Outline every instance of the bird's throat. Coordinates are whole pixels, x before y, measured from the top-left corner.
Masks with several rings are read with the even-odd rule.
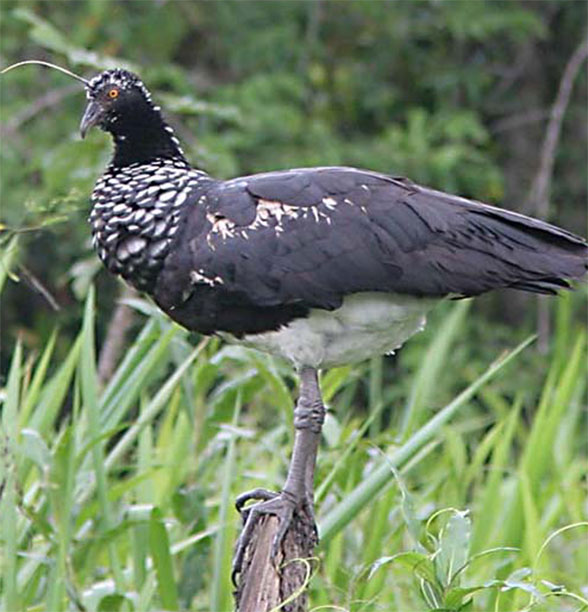
[[[112,164],[116,166],[127,166],[134,163],[147,163],[157,159],[169,159],[186,161],[178,139],[175,136],[172,128],[168,126],[159,113],[154,110],[147,115],[139,115],[127,118],[123,121],[116,121],[109,126],[108,130],[112,135],[114,143],[114,152]]]

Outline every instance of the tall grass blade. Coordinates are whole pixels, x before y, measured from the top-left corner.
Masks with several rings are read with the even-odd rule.
[[[6,395],[2,412],[0,446],[0,460],[3,464],[0,483],[0,505],[3,541],[2,560],[2,585],[4,609],[8,611],[20,609],[20,600],[17,588],[17,503],[18,496],[17,489],[17,451],[18,419],[17,414],[20,398],[20,379],[22,364],[22,343],[18,340],[14,351],[7,382]]]
[[[90,288],[86,302],[82,331],[82,343],[80,367],[82,396],[84,406],[88,419],[88,432],[91,439],[98,442],[92,446],[91,452],[93,460],[95,477],[100,508],[101,523],[99,527],[102,534],[112,529],[113,523],[107,491],[107,483],[103,452],[103,443],[101,439],[100,417],[98,405],[98,390],[94,338],[94,289]],[[113,542],[108,543],[109,558],[118,592],[124,592],[124,583],[119,559]]]
[[[36,368],[30,385],[27,391],[26,396],[22,398],[19,420],[21,427],[25,427],[25,424],[29,422],[29,417],[38,399],[45,380],[50,361],[53,353],[57,337],[57,330],[54,330],[49,339],[46,345],[40,360]]]
[[[105,462],[106,469],[110,470],[134,442],[144,427],[151,422],[163,409],[174,390],[187,370],[200,354],[203,350],[208,342],[208,338],[204,338],[200,343],[169,378],[141,413],[139,419],[126,431],[124,435],[110,452]]]
[[[537,487],[540,478],[550,464],[553,453],[553,445],[558,429],[558,424],[564,419],[564,415],[575,387],[579,380],[579,374],[584,358],[585,335],[581,333],[577,338],[570,356],[565,367],[559,377],[555,371],[550,372],[550,379],[553,375],[557,381],[552,394],[544,393],[539,410],[534,418],[532,430],[526,445],[522,461],[522,467],[528,474],[532,488]],[[554,369],[559,365],[555,362]]]
[[[232,505],[231,492],[231,485],[235,468],[236,451],[235,447],[236,439],[236,430],[241,409],[241,394],[238,393],[235,403],[232,422],[231,434],[228,442],[225,461],[218,521],[220,526],[215,540],[213,554],[213,572],[210,603],[211,610],[227,610],[231,608],[230,597],[231,590],[229,582],[230,568],[230,544],[228,522],[229,511]]]
[[[154,420],[165,407],[168,400],[184,374],[206,345],[209,339],[205,338],[200,343],[165,383],[142,411],[139,417],[120,439],[109,453],[104,461],[104,473],[110,472],[137,439],[145,427]],[[76,500],[78,504],[84,504],[93,493],[97,485],[96,478],[84,483],[84,485],[78,492]]]
[[[175,578],[174,579],[173,565],[168,535],[159,509],[154,508],[151,513],[149,524],[149,536],[150,548],[157,576],[158,590],[164,610],[179,610],[178,597]]]
[[[56,524],[56,533],[57,553],[55,561],[52,565],[50,574],[49,591],[46,608],[47,612],[62,609],[68,575],[66,566],[71,538],[72,511],[71,507],[75,465],[75,423],[66,428],[59,437],[52,456],[49,478],[49,494],[51,510]]]
[[[514,349],[494,362],[487,370],[426,424],[422,427],[388,457],[340,503],[326,515],[320,526],[321,542],[326,543],[352,520],[361,510],[372,502],[374,498],[394,478],[389,466],[398,468],[428,442],[438,434],[442,426],[450,420],[462,405],[471,399],[478,390],[482,386],[508,364],[535,339],[534,335],[520,344]]]
[[[462,300],[454,305],[449,315],[445,318],[428,349],[411,385],[411,389],[407,404],[404,411],[400,434],[402,440],[413,430],[419,419],[419,415],[424,407],[430,402],[439,385],[439,378],[443,368],[447,365],[448,354],[461,329],[472,300]]]
[[[108,397],[100,402],[101,424],[105,429],[110,429],[119,424],[131,405],[138,399],[153,373],[157,368],[168,362],[169,358],[168,353],[169,345],[178,329],[172,327],[160,335],[151,346],[145,346],[148,350],[144,352],[136,348],[132,355],[118,368],[114,378],[116,383],[113,387],[108,387],[109,393]]]
[[[496,440],[488,473],[483,490],[479,495],[480,499],[475,510],[476,518],[472,540],[472,551],[479,554],[489,543],[494,541],[494,530],[499,527],[504,515],[504,499],[500,492],[500,488],[504,483],[504,473],[508,464],[509,453],[519,417],[521,404],[520,400],[517,400],[510,415],[499,424],[501,434]]]
[[[67,356],[57,371],[46,385],[40,394],[39,402],[31,416],[30,420],[27,427],[38,431],[43,434],[51,431],[54,424],[67,396],[79,359],[79,355],[82,342],[82,333],[80,333],[72,345]]]

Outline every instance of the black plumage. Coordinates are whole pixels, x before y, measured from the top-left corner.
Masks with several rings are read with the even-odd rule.
[[[191,329],[205,333],[224,331],[238,336],[275,329],[315,308],[336,310],[347,295],[363,292],[382,292],[425,297],[473,296],[495,288],[507,287],[550,294],[585,272],[587,244],[579,237],[541,221],[417,185],[406,179],[346,167],[305,168],[218,181],[189,166],[175,137],[139,79],[124,70],[104,72],[90,82],[88,93],[91,103],[85,117],[114,134],[115,158],[94,190],[91,219],[97,251],[109,269],[150,294],[168,314]],[[109,98],[114,87],[117,98]]]
[[[175,248],[170,254],[153,293],[157,301],[183,322],[207,332],[218,330],[238,334],[263,330],[265,318],[268,330],[312,308],[336,309],[346,295],[370,290],[427,297],[473,296],[498,287],[509,287],[546,294],[568,285],[566,279],[581,277],[586,267],[586,245],[581,238],[541,221],[490,206],[430,190],[406,180],[349,168],[319,168],[270,173],[211,183],[194,194],[195,205],[187,205]],[[267,311],[255,314],[255,308],[284,309],[283,316],[268,317]],[[201,279],[189,284],[191,270],[200,271]],[[195,313],[202,310],[205,320],[200,324]],[[225,231],[215,231],[215,226],[225,223]],[[212,313],[204,302],[212,301]]]
[[[138,77],[121,69],[102,73],[87,84],[89,102],[81,124],[82,135],[95,124],[112,134],[115,145],[113,160],[93,191],[92,227],[94,243],[104,264],[137,288],[150,294],[162,309],[186,328],[207,334],[224,333],[231,339],[290,358],[300,371],[301,389],[295,412],[296,437],[293,457],[282,494],[258,491],[241,497],[239,503],[255,498],[264,499],[246,514],[246,522],[236,554],[235,571],[240,570],[256,516],[263,513],[277,514],[281,520],[272,555],[276,553],[293,514],[305,508],[312,517],[312,483],[319,436],[324,416],[316,369],[395,349],[424,325],[424,315],[437,299],[474,296],[496,288],[511,288],[537,293],[554,293],[585,273],[588,247],[582,238],[542,221],[414,184],[411,180],[350,168],[305,168],[218,181],[189,165],[175,136]]]

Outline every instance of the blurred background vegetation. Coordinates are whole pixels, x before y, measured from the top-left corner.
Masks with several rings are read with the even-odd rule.
[[[342,164],[404,175],[424,184],[546,218],[579,234],[586,232],[587,168],[587,76],[585,68],[575,71],[555,152],[552,182],[546,197],[534,198],[547,126],[565,72],[587,32],[587,4],[582,1],[275,1],[211,2],[86,0],[73,2],[4,0],[0,3],[1,65],[32,58],[50,60],[88,77],[105,68],[121,66],[138,72],[163,108],[195,165],[219,177],[301,166]],[[177,339],[163,347],[149,379],[151,395],[188,353],[188,338],[152,313],[149,303],[123,292],[119,283],[103,270],[89,245],[89,193],[110,157],[110,138],[96,131],[82,142],[77,130],[86,99],[79,85],[58,72],[30,66],[1,77],[1,184],[2,310],[0,375],[6,384],[18,337],[23,348],[20,403],[41,354],[47,355],[42,377],[61,376],[63,391],[40,431],[55,457],[63,457],[63,447],[51,446],[84,396],[63,372],[70,358],[74,364],[89,287],[96,286],[96,361],[101,361],[109,332],[128,329],[109,364],[98,372],[106,384],[121,355],[131,353],[149,325]],[[193,524],[180,518],[183,539],[219,526],[224,506],[215,496],[215,475],[230,439],[238,438],[250,458],[237,460],[236,473],[250,472],[244,481],[231,483],[235,493],[255,483],[280,485],[284,464],[268,459],[274,453],[286,460],[290,441],[288,411],[275,415],[275,390],[293,391],[288,368],[226,348],[214,359],[215,343],[174,401],[171,421],[153,421],[153,440],[142,439],[144,461],[150,447],[159,448],[155,502],[143,489],[138,499],[155,504],[165,516],[185,503],[198,509],[210,493],[213,506]],[[435,335],[450,305],[433,314],[430,328],[395,356],[333,374],[330,393],[335,409],[321,475],[329,474],[348,438],[376,407],[380,408],[357,464],[344,464],[350,482],[329,481],[322,494],[340,499],[360,481],[366,457],[374,459],[374,445],[386,449],[405,439],[483,371],[499,352],[522,340],[537,327],[537,300],[528,296],[507,292],[484,297],[447,332],[446,343],[431,354]],[[450,505],[477,505],[473,474],[466,489],[457,466],[465,466],[493,424],[500,430],[513,408],[524,417],[501,469],[515,469],[531,438],[533,417],[557,390],[576,407],[558,443],[567,440],[579,463],[567,455],[560,468],[574,474],[573,484],[585,493],[586,458],[583,366],[573,348],[585,332],[586,291],[584,286],[564,299],[548,301],[548,316],[557,318],[541,354],[528,348],[464,414],[460,427],[444,437],[409,485],[420,490],[418,517]],[[417,599],[381,578],[378,587],[363,584],[364,570],[382,554],[374,535],[365,548],[366,525],[384,524],[396,491],[351,533],[350,554],[339,544],[330,547],[315,594],[317,602],[347,604],[356,597],[369,601],[416,605]],[[175,552],[180,593],[155,593],[167,603],[208,609],[203,591],[214,583],[213,601],[222,602],[220,570],[227,561],[222,540],[214,553],[205,547],[182,558],[183,547]],[[586,516],[585,504],[567,512],[547,497],[513,531],[490,542],[479,533],[474,548],[520,544],[527,536],[522,524],[544,517],[531,549],[552,529]],[[191,428],[208,425],[185,449],[199,467],[182,470],[164,483],[165,455],[173,427],[184,428],[183,408]],[[108,423],[106,451],[116,442],[120,425],[150,403],[138,390],[128,395],[128,414]],[[95,569],[86,550],[84,573],[67,585],[69,595],[112,574],[106,569]],[[39,603],[48,589],[39,567],[25,576],[28,602]],[[244,430],[229,429],[238,387],[242,391]],[[562,579],[562,558],[578,558],[579,536],[552,563]],[[114,478],[152,478],[144,464]],[[569,589],[588,584],[586,561],[576,577]],[[46,516],[38,535],[53,530],[50,499]],[[557,384],[570,362],[574,367],[563,393]],[[560,471],[545,483],[535,474],[535,485],[558,487]],[[104,594],[100,589],[83,603],[93,609]],[[198,423],[207,390],[216,393]],[[135,491],[130,484],[116,496],[119,503]],[[15,398],[13,383],[6,386],[0,399]],[[196,381],[203,386],[196,400],[188,399]],[[404,541],[398,532],[395,540],[384,540],[393,550]],[[37,395],[29,396],[27,419],[33,414]],[[33,537],[28,524],[19,545]],[[481,467],[494,448],[488,441],[487,456],[478,457]],[[58,602],[63,593],[51,592],[47,601]],[[252,453],[262,434],[266,442],[262,449]],[[122,295],[127,310],[115,306]],[[531,564],[530,551],[519,563]],[[489,573],[506,572],[504,563]]]

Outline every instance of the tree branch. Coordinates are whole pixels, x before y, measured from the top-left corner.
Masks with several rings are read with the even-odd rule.
[[[57,301],[50,292],[36,276],[23,264],[19,264],[19,269],[23,277],[30,287],[45,299],[51,308],[56,312],[60,311],[61,309]]]
[[[120,358],[124,345],[126,334],[133,322],[134,318],[134,314],[133,309],[123,302],[127,299],[136,296],[136,292],[124,284],[121,288],[117,304],[108,325],[106,337],[101,349],[98,362],[98,377],[99,383],[102,387],[109,380]]]
[[[560,82],[557,94],[552,108],[541,151],[539,168],[527,199],[526,208],[534,207],[536,215],[542,218],[546,218],[548,213],[553,169],[564,116],[568,106],[574,82],[584,61],[588,56],[588,32],[586,32],[582,41],[575,50],[567,64]],[[546,300],[539,296],[537,314],[538,350],[543,353],[547,352],[550,330],[549,306]]]
[[[548,211],[551,182],[555,160],[563,119],[568,106],[574,82],[582,64],[588,56],[588,32],[569,60],[563,74],[555,101],[552,108],[541,151],[539,168],[528,198],[528,204],[535,204],[535,211],[538,216],[543,218],[547,216]]]

